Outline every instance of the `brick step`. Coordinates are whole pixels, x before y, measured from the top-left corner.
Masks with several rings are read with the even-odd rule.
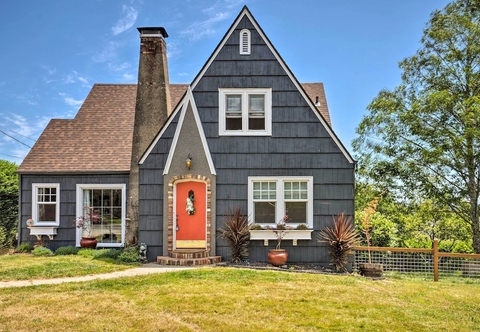
[[[157,263],[161,265],[180,266],[195,266],[208,265],[215,264],[221,262],[221,256],[212,256],[200,258],[176,258],[164,256],[157,256]]]
[[[209,252],[204,249],[175,249],[177,250],[169,251],[169,257],[173,258],[182,259],[194,259],[205,258],[209,257]]]

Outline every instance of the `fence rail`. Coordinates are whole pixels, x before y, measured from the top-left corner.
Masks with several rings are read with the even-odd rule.
[[[471,278],[473,277],[480,278],[480,254],[468,254],[446,253],[438,251],[438,241],[435,239],[432,249],[398,248],[390,247],[372,247],[368,248],[363,246],[355,247],[355,256],[354,267],[358,272],[358,265],[361,263],[369,263],[369,250],[370,252],[371,262],[383,264],[383,268],[384,272],[412,273],[419,274],[426,276],[433,276],[434,281],[438,281],[440,276],[445,277],[464,277]]]

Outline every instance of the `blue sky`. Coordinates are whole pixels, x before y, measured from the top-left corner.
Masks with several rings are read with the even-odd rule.
[[[334,131],[350,152],[355,129],[366,112],[366,107],[382,88],[392,89],[400,83],[399,61],[414,54],[419,47],[423,29],[433,11],[442,8],[451,1],[444,0],[153,0],[46,0],[1,0],[0,5],[0,121],[0,158],[20,164],[51,118],[73,118],[94,83],[136,83],[138,66],[139,38],[137,26],[163,26],[169,34],[167,41],[170,83],[190,83],[207,60],[244,5],[247,5],[272,43],[300,82],[324,82]]]

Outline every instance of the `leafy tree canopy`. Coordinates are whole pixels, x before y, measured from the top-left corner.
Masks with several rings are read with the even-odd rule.
[[[13,246],[18,223],[18,198],[19,194],[18,191],[18,177],[16,173],[18,166],[15,164],[4,160],[0,160],[0,248]]]
[[[359,161],[360,173],[407,199],[418,197],[427,198],[447,208],[471,227],[475,252],[480,253],[479,196],[480,186],[480,0],[457,0],[447,5],[444,9],[433,12],[424,30],[420,49],[412,56],[401,61],[399,65],[402,70],[402,84],[394,89],[381,91],[368,107],[369,113],[357,127],[358,138],[354,140],[354,150]]]

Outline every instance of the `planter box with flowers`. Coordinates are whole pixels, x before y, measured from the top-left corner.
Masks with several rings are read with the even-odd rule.
[[[258,224],[252,224],[250,230],[250,240],[263,240],[267,247],[269,240],[277,240],[278,238],[277,234],[280,230],[282,233],[282,240],[293,240],[293,245],[297,245],[297,240],[311,240],[311,235],[314,229],[310,229],[304,224],[300,224],[295,227],[281,225],[279,229],[276,229],[280,226],[277,223],[276,227],[266,226],[262,226]]]

